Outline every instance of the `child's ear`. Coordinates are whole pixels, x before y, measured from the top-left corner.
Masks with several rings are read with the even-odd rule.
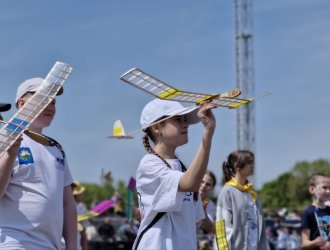
[[[21,98],[17,101],[17,106],[20,107],[21,107],[25,104],[25,100]]]
[[[159,134],[160,132],[160,128],[159,124],[154,124],[156,125],[151,126],[151,129],[154,134]]]
[[[309,186],[309,191],[312,195],[314,192],[314,186]]]
[[[241,171],[244,167],[240,167],[242,168],[238,167],[237,163],[234,167],[235,173],[235,174]]]

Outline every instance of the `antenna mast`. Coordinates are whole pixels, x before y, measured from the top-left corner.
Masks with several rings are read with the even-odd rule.
[[[248,98],[255,95],[253,64],[253,51],[252,18],[252,0],[234,0],[235,10],[235,39],[236,47],[235,45],[236,69],[236,81],[237,87],[241,89],[242,93],[242,98]],[[248,150],[255,153],[255,106],[254,101],[237,109],[237,148],[241,150]]]

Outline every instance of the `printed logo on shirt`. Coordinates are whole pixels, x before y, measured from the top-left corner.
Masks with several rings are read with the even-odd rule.
[[[316,216],[319,230],[321,235],[324,240],[329,241],[330,239],[330,216],[328,215],[321,215],[321,216],[317,214],[317,212],[316,211]]]
[[[193,195],[193,192],[188,192],[187,191],[186,196],[183,200],[184,201],[190,201],[192,197],[189,197]]]
[[[58,157],[56,157],[56,161],[57,165],[56,163],[56,168],[60,170],[64,170],[65,167],[64,166],[65,162],[64,164],[64,160],[62,157],[62,159]]]
[[[249,229],[252,230],[257,230],[258,226],[257,228],[257,224],[256,224],[254,219],[252,218],[248,218]]]
[[[26,147],[22,147],[19,149],[18,156],[19,163],[20,165],[27,164],[33,164],[34,162],[31,150],[29,150],[31,149]]]

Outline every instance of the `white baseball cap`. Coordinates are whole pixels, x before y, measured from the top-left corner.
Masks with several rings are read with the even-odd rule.
[[[20,84],[17,90],[15,103],[17,103],[18,99],[25,95],[26,93],[31,92],[36,92],[40,85],[43,83],[44,79],[39,77],[37,77],[35,78],[29,79]],[[63,88],[62,86],[57,94],[58,96],[62,94],[63,92]]]
[[[197,115],[198,111],[198,106],[190,107],[186,108],[180,103],[176,101],[171,101],[159,99],[155,99],[147,103],[142,112],[140,120],[141,125],[143,130],[147,128],[159,119],[165,116],[173,116],[177,115],[180,116],[185,115],[187,119],[187,124],[194,124],[200,121]]]

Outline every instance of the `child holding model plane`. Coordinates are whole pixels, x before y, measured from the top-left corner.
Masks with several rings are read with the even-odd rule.
[[[145,106],[142,112],[140,121],[145,134],[143,138],[144,146],[149,153],[143,157],[137,170],[137,189],[139,201],[139,207],[142,219],[138,234],[132,249],[196,249],[196,221],[205,217],[200,197],[194,197],[194,192],[198,192],[201,183],[207,168],[211,145],[216,123],[211,110],[217,106],[211,103],[202,103],[200,107],[184,108],[179,102],[155,99]],[[194,159],[187,169],[176,156],[175,150],[188,142],[188,126],[200,121],[204,124],[204,130],[201,143]],[[149,137],[154,143],[154,149],[149,145]]]
[[[77,234],[76,209],[71,188],[72,179],[64,153],[59,144],[54,141],[54,145],[43,145],[35,141],[28,136],[24,134],[17,140],[11,146],[0,158],[0,249],[60,249],[60,242],[62,234],[66,242],[66,249],[77,249]],[[38,92],[39,88],[46,80],[40,78],[33,78],[22,83],[18,88],[16,96],[16,105],[21,114],[25,110],[24,105],[32,100],[37,103],[34,93]],[[38,134],[42,134],[44,128],[49,126],[55,115],[56,107],[54,98],[35,119],[30,125],[29,130]],[[9,126],[16,127],[13,121]]]

